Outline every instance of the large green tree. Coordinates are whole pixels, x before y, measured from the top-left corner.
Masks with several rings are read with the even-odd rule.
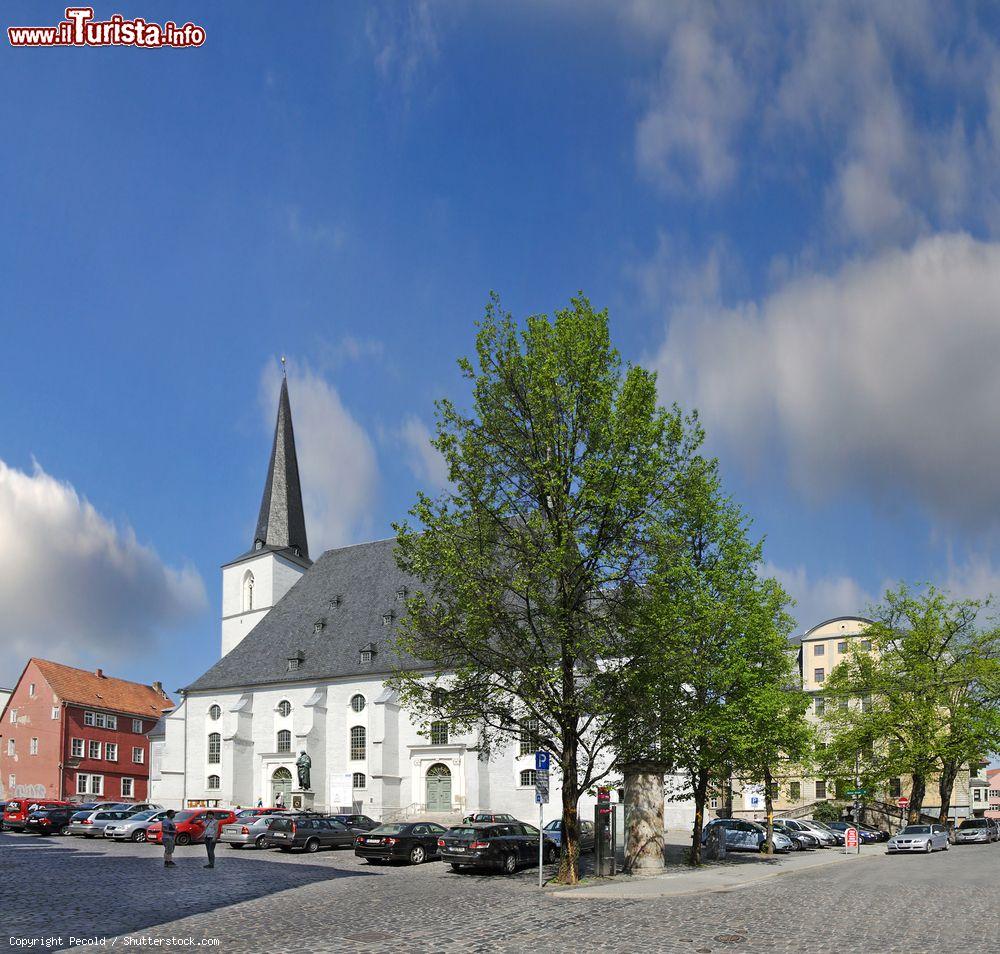
[[[529,317],[521,329],[493,296],[478,330],[475,363],[463,359],[459,364],[473,391],[469,413],[448,400],[438,401],[435,445],[447,462],[451,487],[435,499],[421,494],[411,512],[415,522],[398,525],[398,564],[420,582],[420,591],[410,596],[399,634],[400,649],[427,664],[399,671],[392,680],[406,706],[426,723],[440,718],[478,734],[483,758],[522,733],[552,754],[562,789],[563,853],[558,878],[571,883],[578,879],[579,826],[577,810],[579,795],[614,769],[609,720],[618,701],[605,682],[630,662],[623,641],[633,628],[651,570],[650,539],[676,506],[679,479],[697,449],[701,431],[687,425],[679,411],[659,407],[654,374],[625,364],[611,344],[607,317],[582,296],[554,315]]]

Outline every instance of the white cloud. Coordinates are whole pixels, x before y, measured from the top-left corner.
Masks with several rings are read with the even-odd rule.
[[[0,683],[10,684],[30,655],[84,665],[149,653],[162,633],[191,619],[206,608],[205,590],[198,573],[190,567],[178,569],[166,566],[152,548],[138,542],[131,527],[114,525],[69,485],[49,475],[36,463],[31,474],[0,464],[0,582],[0,648]]]
[[[797,622],[795,633],[801,633],[824,621],[838,616],[855,615],[864,615],[880,594],[873,595],[849,575],[811,577],[804,566],[782,567],[767,562],[762,569],[763,575],[775,578],[797,603],[789,611]]]
[[[370,515],[380,481],[374,446],[364,428],[344,405],[336,388],[323,377],[302,364],[289,359],[288,370],[289,390],[310,552],[314,558],[325,549],[358,541],[371,532]],[[278,362],[270,361],[261,374],[260,401],[264,421],[269,433],[273,432],[281,375]]]
[[[828,274],[802,274],[762,301],[728,309],[703,303],[674,311],[664,345],[655,358],[663,398],[695,405],[702,411],[710,436],[719,436],[747,460],[773,456],[787,464],[792,482],[805,496],[819,499],[847,488],[859,488],[885,501],[915,499],[936,516],[976,530],[995,526],[1000,512],[1000,485],[995,476],[1000,466],[1000,320],[1000,246],[957,233],[921,240],[908,250],[892,250]]]
[[[440,48],[439,33],[428,0],[414,0],[404,3],[394,0],[390,3],[371,7],[366,18],[365,31],[371,50],[376,71],[383,82],[405,94],[410,91],[421,71],[438,57]]]
[[[407,462],[413,474],[421,481],[428,485],[423,488],[428,493],[445,488],[448,484],[448,468],[446,462],[438,450],[431,445],[432,434],[424,422],[414,415],[407,415],[400,430],[400,438],[407,450]]]

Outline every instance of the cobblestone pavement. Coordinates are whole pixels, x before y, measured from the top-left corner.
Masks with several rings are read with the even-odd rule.
[[[1000,941],[1000,924],[995,914],[1000,904],[1000,845],[964,846],[929,856],[881,857],[840,863],[786,875],[730,892],[645,900],[563,901],[537,889],[537,870],[526,869],[512,878],[456,872],[436,861],[419,867],[368,866],[345,850],[308,856],[220,848],[217,869],[204,870],[204,851],[196,846],[177,850],[178,868],[164,869],[158,847],[0,833],[0,919],[3,945],[18,949],[11,940],[60,936],[65,949],[71,936],[109,939],[99,950],[129,950],[137,939],[183,939],[185,945],[216,938],[220,952],[336,952],[651,951],[690,954],[733,952],[806,952],[818,954],[864,951],[879,954],[990,950]]]

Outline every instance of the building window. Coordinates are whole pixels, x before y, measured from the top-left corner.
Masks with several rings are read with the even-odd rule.
[[[111,761],[117,761],[117,749],[118,747],[116,743],[105,743],[105,759]]]
[[[322,632],[325,627],[326,623],[325,619],[321,618],[314,622],[314,633],[318,633]]]
[[[817,697],[815,700],[815,713],[818,715],[823,715],[825,711],[826,704],[826,700],[822,697]]]
[[[209,718],[213,721],[217,721],[221,716],[221,708],[218,704],[213,704],[209,710]]]
[[[29,683],[29,696],[33,698],[36,694],[36,683]]]
[[[54,705],[51,710],[51,718],[54,720],[58,720],[60,712],[60,708],[58,705]]]
[[[870,710],[871,706],[871,697],[868,693],[862,695],[860,701],[860,705],[861,711],[865,712]]]
[[[377,650],[375,643],[370,643],[361,649],[360,654],[362,663],[371,663],[373,660]]]
[[[141,734],[143,731],[143,721],[140,719],[133,719],[132,724],[132,729],[133,733]]]
[[[536,771],[533,769],[527,769],[520,772],[520,787],[534,787],[536,783]]]
[[[449,727],[447,721],[436,721],[431,723],[430,730],[430,740],[432,745],[444,745],[448,744],[449,738]]]
[[[141,747],[132,747],[132,760],[134,764],[144,764],[144,749]]]
[[[360,694],[356,694],[351,697],[350,703],[351,707],[354,712],[359,713],[365,709],[366,703],[365,697]]]
[[[825,669],[821,667],[814,668],[814,678],[815,682],[820,683],[825,682]]]
[[[901,779],[897,777],[889,779],[889,795],[893,798],[898,798],[902,795]]]
[[[847,641],[840,641],[837,645],[837,649],[838,653],[843,654],[847,652]]]
[[[826,784],[825,780],[816,780],[815,784],[816,794],[816,800],[827,798]]]
[[[821,644],[814,645],[814,656],[825,656],[825,644]]]
[[[91,711],[85,711],[84,716],[84,722],[85,726],[92,727],[96,726],[96,714]]]
[[[88,757],[91,759],[95,759],[99,760],[101,757],[101,751],[102,745],[100,741],[90,740],[88,747]]]
[[[288,730],[280,730],[277,734],[277,752],[291,752],[291,732]]]
[[[254,609],[253,599],[254,577],[251,571],[248,570],[244,575],[242,590],[242,602],[243,612],[250,612]]]
[[[356,790],[366,788],[366,776],[364,773],[354,772],[352,780],[352,788]]]
[[[295,656],[287,658],[287,671],[298,671],[301,666],[302,658],[299,656]]]
[[[97,727],[117,730],[117,716],[99,712],[85,711],[84,718],[84,725],[92,727]]]
[[[29,754],[31,755],[38,755],[38,738],[34,737],[30,739]]]
[[[718,809],[719,805],[719,800],[717,796],[711,796],[709,800],[709,807],[714,810],[714,809]]]
[[[104,795],[104,776],[98,775],[90,775],[90,794],[97,795]]]
[[[801,783],[798,781],[791,781],[789,788],[790,799],[793,801],[799,801],[801,798]]]
[[[522,724],[522,728],[520,734],[520,741],[519,754],[522,756],[530,755],[536,751],[539,747],[539,721],[533,718],[525,720]]]
[[[134,797],[134,779],[127,777],[123,777],[121,780],[121,796],[124,798],[130,798]]]
[[[8,739],[8,744],[7,748],[9,757],[16,755],[15,746],[15,740],[12,738]]]
[[[76,794],[87,794],[88,779],[87,775],[78,773],[76,777]]]
[[[283,700],[278,704],[277,711],[281,717],[287,717],[290,715],[292,708],[290,702],[287,700]]]
[[[872,642],[869,640],[861,640],[861,648],[866,651],[870,651],[872,648]]]
[[[210,733],[208,737],[208,764],[219,764],[221,761],[221,737],[220,733]]]
[[[383,614],[382,619],[383,626],[388,626],[392,624],[394,618],[394,614],[390,610],[390,612]]]
[[[366,757],[366,729],[362,726],[355,726],[350,731],[350,760],[364,760]]]
[[[75,758],[83,758],[84,754],[84,740],[75,738],[71,739],[71,755]]]
[[[207,788],[210,790],[216,790],[220,789],[220,776],[212,774],[208,776],[207,783]]]

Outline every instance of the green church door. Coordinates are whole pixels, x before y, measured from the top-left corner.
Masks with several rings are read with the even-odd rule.
[[[426,777],[426,811],[450,812],[452,808],[451,783],[451,773],[447,766],[437,762],[429,768]]]

